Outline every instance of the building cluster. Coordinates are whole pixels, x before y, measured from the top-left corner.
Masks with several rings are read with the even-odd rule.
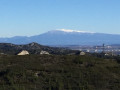
[[[82,46],[79,50],[84,52],[93,53],[105,53],[106,56],[115,56],[120,55],[120,47],[116,46],[104,46],[103,44],[103,46],[89,47],[83,47],[82,49]]]

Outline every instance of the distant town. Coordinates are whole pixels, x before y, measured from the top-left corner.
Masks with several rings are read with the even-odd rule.
[[[108,55],[117,56],[115,55],[120,55],[120,45],[109,45],[101,44],[101,47],[100,45],[98,46],[80,46],[76,45],[64,46],[62,47],[68,48],[74,50],[79,50],[84,52],[93,53],[103,53],[101,52],[105,53],[106,57]]]

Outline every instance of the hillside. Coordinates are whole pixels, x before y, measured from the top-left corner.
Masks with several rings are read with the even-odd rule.
[[[1,55],[0,58],[0,90],[119,90],[120,88],[120,63],[115,60],[111,59],[105,59],[94,57],[88,56],[84,56],[64,55],[34,55],[22,56],[6,55],[8,56]]]
[[[63,54],[65,54],[76,53],[80,51],[67,50],[69,49],[62,48],[58,48],[52,47],[41,45],[37,43],[34,42],[32,43],[21,45],[17,45],[9,43],[0,43],[0,53],[3,54],[8,54],[15,55],[22,51],[22,50],[26,50],[29,51],[30,54],[40,54],[41,51],[46,51],[50,53],[51,54],[60,54],[58,55]]]

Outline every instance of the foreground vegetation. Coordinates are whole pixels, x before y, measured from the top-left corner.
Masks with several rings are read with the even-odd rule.
[[[31,55],[25,56],[5,55],[1,55],[0,58],[0,90],[119,90],[120,88],[120,63],[118,62],[119,58],[118,56],[117,60],[112,58],[106,59],[108,58],[99,58],[92,56],[87,56],[67,55]]]

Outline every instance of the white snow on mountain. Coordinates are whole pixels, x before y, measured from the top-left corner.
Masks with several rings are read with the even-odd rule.
[[[95,33],[93,32],[85,31],[77,30],[65,29],[56,29],[57,31],[61,31],[70,33],[74,32],[81,33]]]

